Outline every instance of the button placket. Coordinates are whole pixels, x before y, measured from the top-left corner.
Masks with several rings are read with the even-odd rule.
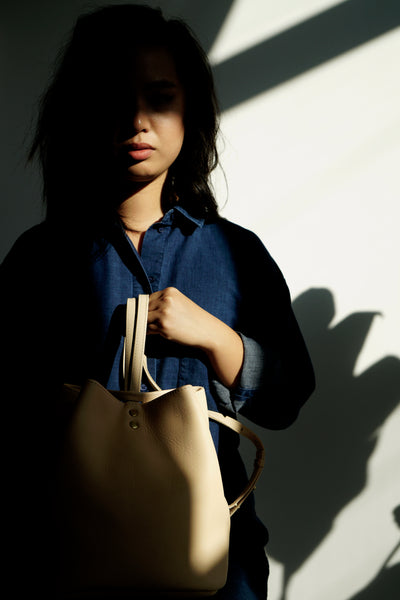
[[[157,223],[159,224],[154,224],[147,230],[145,238],[143,242],[141,253],[141,259],[145,269],[149,283],[153,291],[157,290],[160,283],[161,270],[164,258],[165,247],[167,238],[167,234],[169,227],[165,224]]]

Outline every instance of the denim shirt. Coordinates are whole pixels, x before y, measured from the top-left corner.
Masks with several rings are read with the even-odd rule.
[[[290,295],[283,276],[273,259],[255,234],[222,218],[209,222],[195,218],[178,205],[145,232],[140,256],[119,223],[113,225],[106,237],[95,244],[87,261],[73,258],[73,237],[67,247],[45,223],[31,228],[19,238],[1,266],[1,282],[4,287],[2,316],[5,330],[14,320],[9,337],[18,337],[17,323],[23,308],[17,308],[27,296],[34,317],[23,322],[24,331],[31,326],[33,330],[26,338],[50,347],[42,364],[54,360],[54,327],[63,343],[56,351],[65,353],[60,361],[60,378],[95,377],[109,389],[120,389],[122,385],[121,359],[124,333],[126,299],[144,293],[148,294],[169,287],[175,287],[197,304],[238,332],[244,343],[244,361],[238,385],[230,391],[216,379],[205,355],[199,350],[173,343],[157,335],[147,336],[146,351],[150,373],[163,390],[189,383],[204,386],[210,409],[232,414],[240,413],[261,426],[274,429],[286,427],[296,419],[299,410],[314,389],[314,376],[310,359],[291,307]],[[90,320],[92,333],[90,343],[85,342],[85,326]],[[77,336],[82,339],[80,352]],[[33,327],[40,327],[40,335]]]
[[[145,233],[140,255],[120,226],[115,226],[103,251],[95,252],[90,267],[99,320],[100,342],[97,349],[102,367],[96,375],[108,389],[120,389],[122,385],[122,354],[125,306],[127,298],[150,293],[169,287],[175,287],[197,304],[238,332],[244,343],[244,362],[239,383],[233,390],[229,390],[217,381],[205,356],[198,350],[169,342],[159,336],[149,336],[145,347],[150,373],[163,390],[189,383],[204,386],[209,408],[233,414],[240,412],[260,423],[274,426],[275,413],[288,412],[280,419],[292,421],[305,399],[301,389],[295,398],[262,396],[262,390],[291,387],[284,377],[300,379],[298,366],[308,363],[308,356],[290,306],[289,292],[278,268],[258,238],[252,233],[223,219],[210,224],[193,217],[179,206],[165,214],[164,218],[150,227]],[[211,423],[213,438],[217,445],[218,427]],[[311,376],[309,367],[302,377]],[[142,391],[148,390],[144,381]],[[277,411],[277,401],[282,404]]]
[[[95,244],[88,256],[82,257],[74,251],[74,235],[60,236],[49,224],[43,223],[28,230],[16,242],[1,266],[2,306],[0,313],[5,355],[4,377],[10,385],[15,402],[15,424],[20,422],[20,408],[26,405],[25,389],[41,389],[41,401],[33,412],[30,404],[29,431],[39,431],[45,420],[49,421],[48,431],[55,431],[54,388],[63,382],[81,384],[87,376],[95,378],[112,390],[122,386],[121,361],[127,298],[173,286],[239,333],[244,343],[244,362],[237,387],[230,390],[218,381],[204,353],[197,349],[171,342],[157,335],[147,336],[146,349],[150,373],[163,390],[189,383],[205,387],[209,408],[233,415],[243,415],[259,425],[274,429],[287,427],[295,420],[301,407],[314,389],[313,370],[306,347],[291,308],[289,291],[279,268],[255,234],[222,218],[208,222],[195,218],[178,206],[166,213],[164,218],[146,230],[140,256],[119,223],[112,226],[106,237]],[[237,436],[211,422],[211,432],[218,451],[226,495],[231,501],[243,489],[247,476],[237,448]],[[258,535],[261,548],[266,542],[266,531],[255,517],[254,502],[249,498],[234,519],[234,528],[254,543]],[[44,452],[51,443],[43,440]]]

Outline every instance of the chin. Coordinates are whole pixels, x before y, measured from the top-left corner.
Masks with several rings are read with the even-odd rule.
[[[128,170],[127,178],[130,182],[143,183],[148,183],[160,177],[166,176],[167,171],[156,172],[144,169],[139,170],[136,165]]]

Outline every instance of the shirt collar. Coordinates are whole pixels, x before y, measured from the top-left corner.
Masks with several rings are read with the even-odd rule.
[[[185,209],[181,206],[175,206],[167,212],[164,216],[162,220],[163,223],[172,223],[178,215],[176,214],[182,215],[188,220],[195,224],[195,225],[199,227],[203,227],[204,223],[204,219],[195,218]]]
[[[160,222],[163,225],[171,225],[175,222],[181,217],[183,217],[185,221],[190,222],[196,227],[202,228],[206,220],[193,217],[187,210],[180,206],[176,206],[166,212],[164,216]],[[125,234],[124,228],[120,222],[116,221],[113,226],[112,230],[117,232],[117,235],[121,234],[121,232]]]

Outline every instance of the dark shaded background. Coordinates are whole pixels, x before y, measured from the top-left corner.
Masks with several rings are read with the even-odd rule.
[[[260,515],[269,526],[271,538],[267,553],[283,564],[285,576],[283,598],[290,578],[302,565],[329,532],[336,515],[365,487],[367,464],[378,439],[373,434],[399,403],[400,362],[397,357],[387,356],[356,378],[353,369],[376,313],[354,313],[334,327],[329,327],[335,312],[333,293],[325,289],[310,289],[294,300],[294,307],[314,361],[318,387],[296,424],[284,432],[259,432],[266,446],[268,459],[266,472],[257,490],[257,503]],[[82,1],[22,0],[18,2],[2,2],[0,8],[1,147],[0,151],[1,221],[0,252],[2,258],[20,233],[41,219],[40,182],[36,168],[25,166],[25,154],[39,97],[45,87],[56,52],[66,39],[78,14],[103,3]],[[396,0],[347,0],[215,66],[216,83],[223,111],[370,40],[400,25],[400,2]],[[161,0],[147,4],[161,6],[167,14],[181,16],[191,25],[206,49],[210,48],[232,4],[232,0]],[[388,569],[382,556],[382,569],[371,575],[371,583],[350,600],[391,600],[399,597],[400,581],[399,565]]]

